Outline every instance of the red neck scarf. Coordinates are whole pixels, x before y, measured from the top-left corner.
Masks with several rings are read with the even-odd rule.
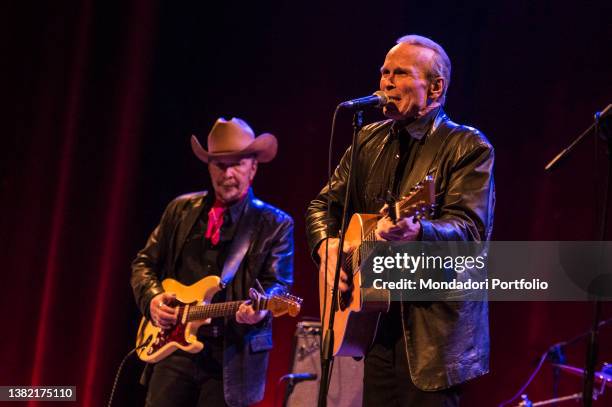
[[[205,238],[209,239],[213,245],[217,245],[220,239],[220,231],[223,224],[224,213],[227,208],[223,203],[216,199],[212,207],[208,213],[208,221],[206,233]]]

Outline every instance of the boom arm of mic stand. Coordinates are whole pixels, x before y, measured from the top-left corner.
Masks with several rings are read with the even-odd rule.
[[[544,169],[548,171],[552,170],[556,165],[574,149],[576,145],[580,143],[585,136],[594,129],[599,130],[598,129],[602,122],[609,119],[612,112],[612,104],[608,104],[605,109],[600,112],[596,112],[594,116],[594,122],[580,135],[567,147],[564,149],[547,164]],[[610,144],[610,138],[607,138],[609,151],[612,147]]]
[[[567,147],[564,149],[547,164],[544,169],[547,171],[551,170],[564,158],[575,148],[575,146],[579,144],[581,140],[595,128],[595,123],[593,123]]]

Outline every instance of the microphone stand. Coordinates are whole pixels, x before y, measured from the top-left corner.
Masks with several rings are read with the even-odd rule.
[[[284,381],[287,381],[286,389],[284,398],[282,403],[282,407],[287,407],[289,399],[293,392],[296,385],[302,382],[310,380],[316,380],[316,375],[311,373],[311,377],[305,378],[295,378],[293,374],[288,374],[283,376],[279,380],[278,384],[280,384]]]
[[[347,211],[354,172],[353,162],[355,163],[357,156],[357,137],[363,125],[363,110],[357,110],[353,116],[353,135],[351,147],[351,158],[349,166],[347,183],[345,192],[341,226],[339,234],[338,254],[334,277],[332,292],[332,299],[329,305],[330,309],[327,328],[323,327],[323,343],[321,353],[321,376],[318,399],[318,407],[327,407],[327,395],[329,390],[330,374],[330,368],[333,361],[333,354],[334,344],[333,329],[339,294],[339,287],[340,271],[342,263],[344,238],[347,218]]]
[[[594,129],[595,136],[599,136],[606,141],[607,147],[607,171],[604,186],[603,211],[601,219],[600,236],[600,241],[605,241],[608,212],[610,178],[612,175],[612,162],[611,158],[612,150],[612,139],[608,125],[603,122],[611,113],[612,109],[612,104],[610,104],[601,112],[597,112],[594,117],[594,122],[566,148],[560,152],[557,156],[546,165],[545,170],[549,171],[556,166],[559,161],[568,155],[583,138]],[[595,370],[599,345],[599,328],[601,316],[601,296],[595,295],[593,324],[589,333],[589,339],[585,365],[586,365],[583,387],[582,398],[584,407],[591,407],[593,400],[593,394],[595,375]]]
[[[558,344],[549,349],[547,359],[553,363],[553,377],[552,396],[554,400],[558,397],[559,383],[560,376],[561,370],[557,365],[563,365],[567,363],[565,355],[563,345]]]

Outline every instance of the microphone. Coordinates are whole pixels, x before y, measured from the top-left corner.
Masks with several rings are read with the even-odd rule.
[[[286,381],[293,385],[294,384],[304,381],[316,380],[317,378],[317,374],[313,373],[295,373],[293,374],[287,374],[281,377],[279,381],[279,382]]]
[[[340,103],[339,107],[343,108],[354,109],[359,109],[372,106],[378,108],[382,107],[388,103],[388,99],[386,95],[382,91],[378,91],[370,96],[354,99]]]
[[[596,121],[600,121],[609,117],[612,116],[612,104],[609,104],[603,111],[595,113],[595,119]]]

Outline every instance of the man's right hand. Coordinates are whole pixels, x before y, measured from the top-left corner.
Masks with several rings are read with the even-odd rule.
[[[338,252],[339,238],[327,238],[328,244],[326,244],[326,240],[323,240],[319,246],[318,253],[320,260],[320,267],[319,272],[322,273],[327,272],[327,283],[329,287],[333,286],[336,265],[338,258]],[[345,271],[341,267],[340,272],[340,277],[339,286],[340,292],[345,292],[352,288],[348,284],[349,279]],[[345,241],[345,252],[349,252],[351,249],[349,245]],[[326,245],[328,252],[327,270],[325,270],[326,262]]]
[[[172,328],[176,324],[177,316],[177,309],[169,304],[173,304],[177,294],[164,292],[157,295],[151,300],[149,308],[150,308],[151,321],[154,325],[164,329]]]

